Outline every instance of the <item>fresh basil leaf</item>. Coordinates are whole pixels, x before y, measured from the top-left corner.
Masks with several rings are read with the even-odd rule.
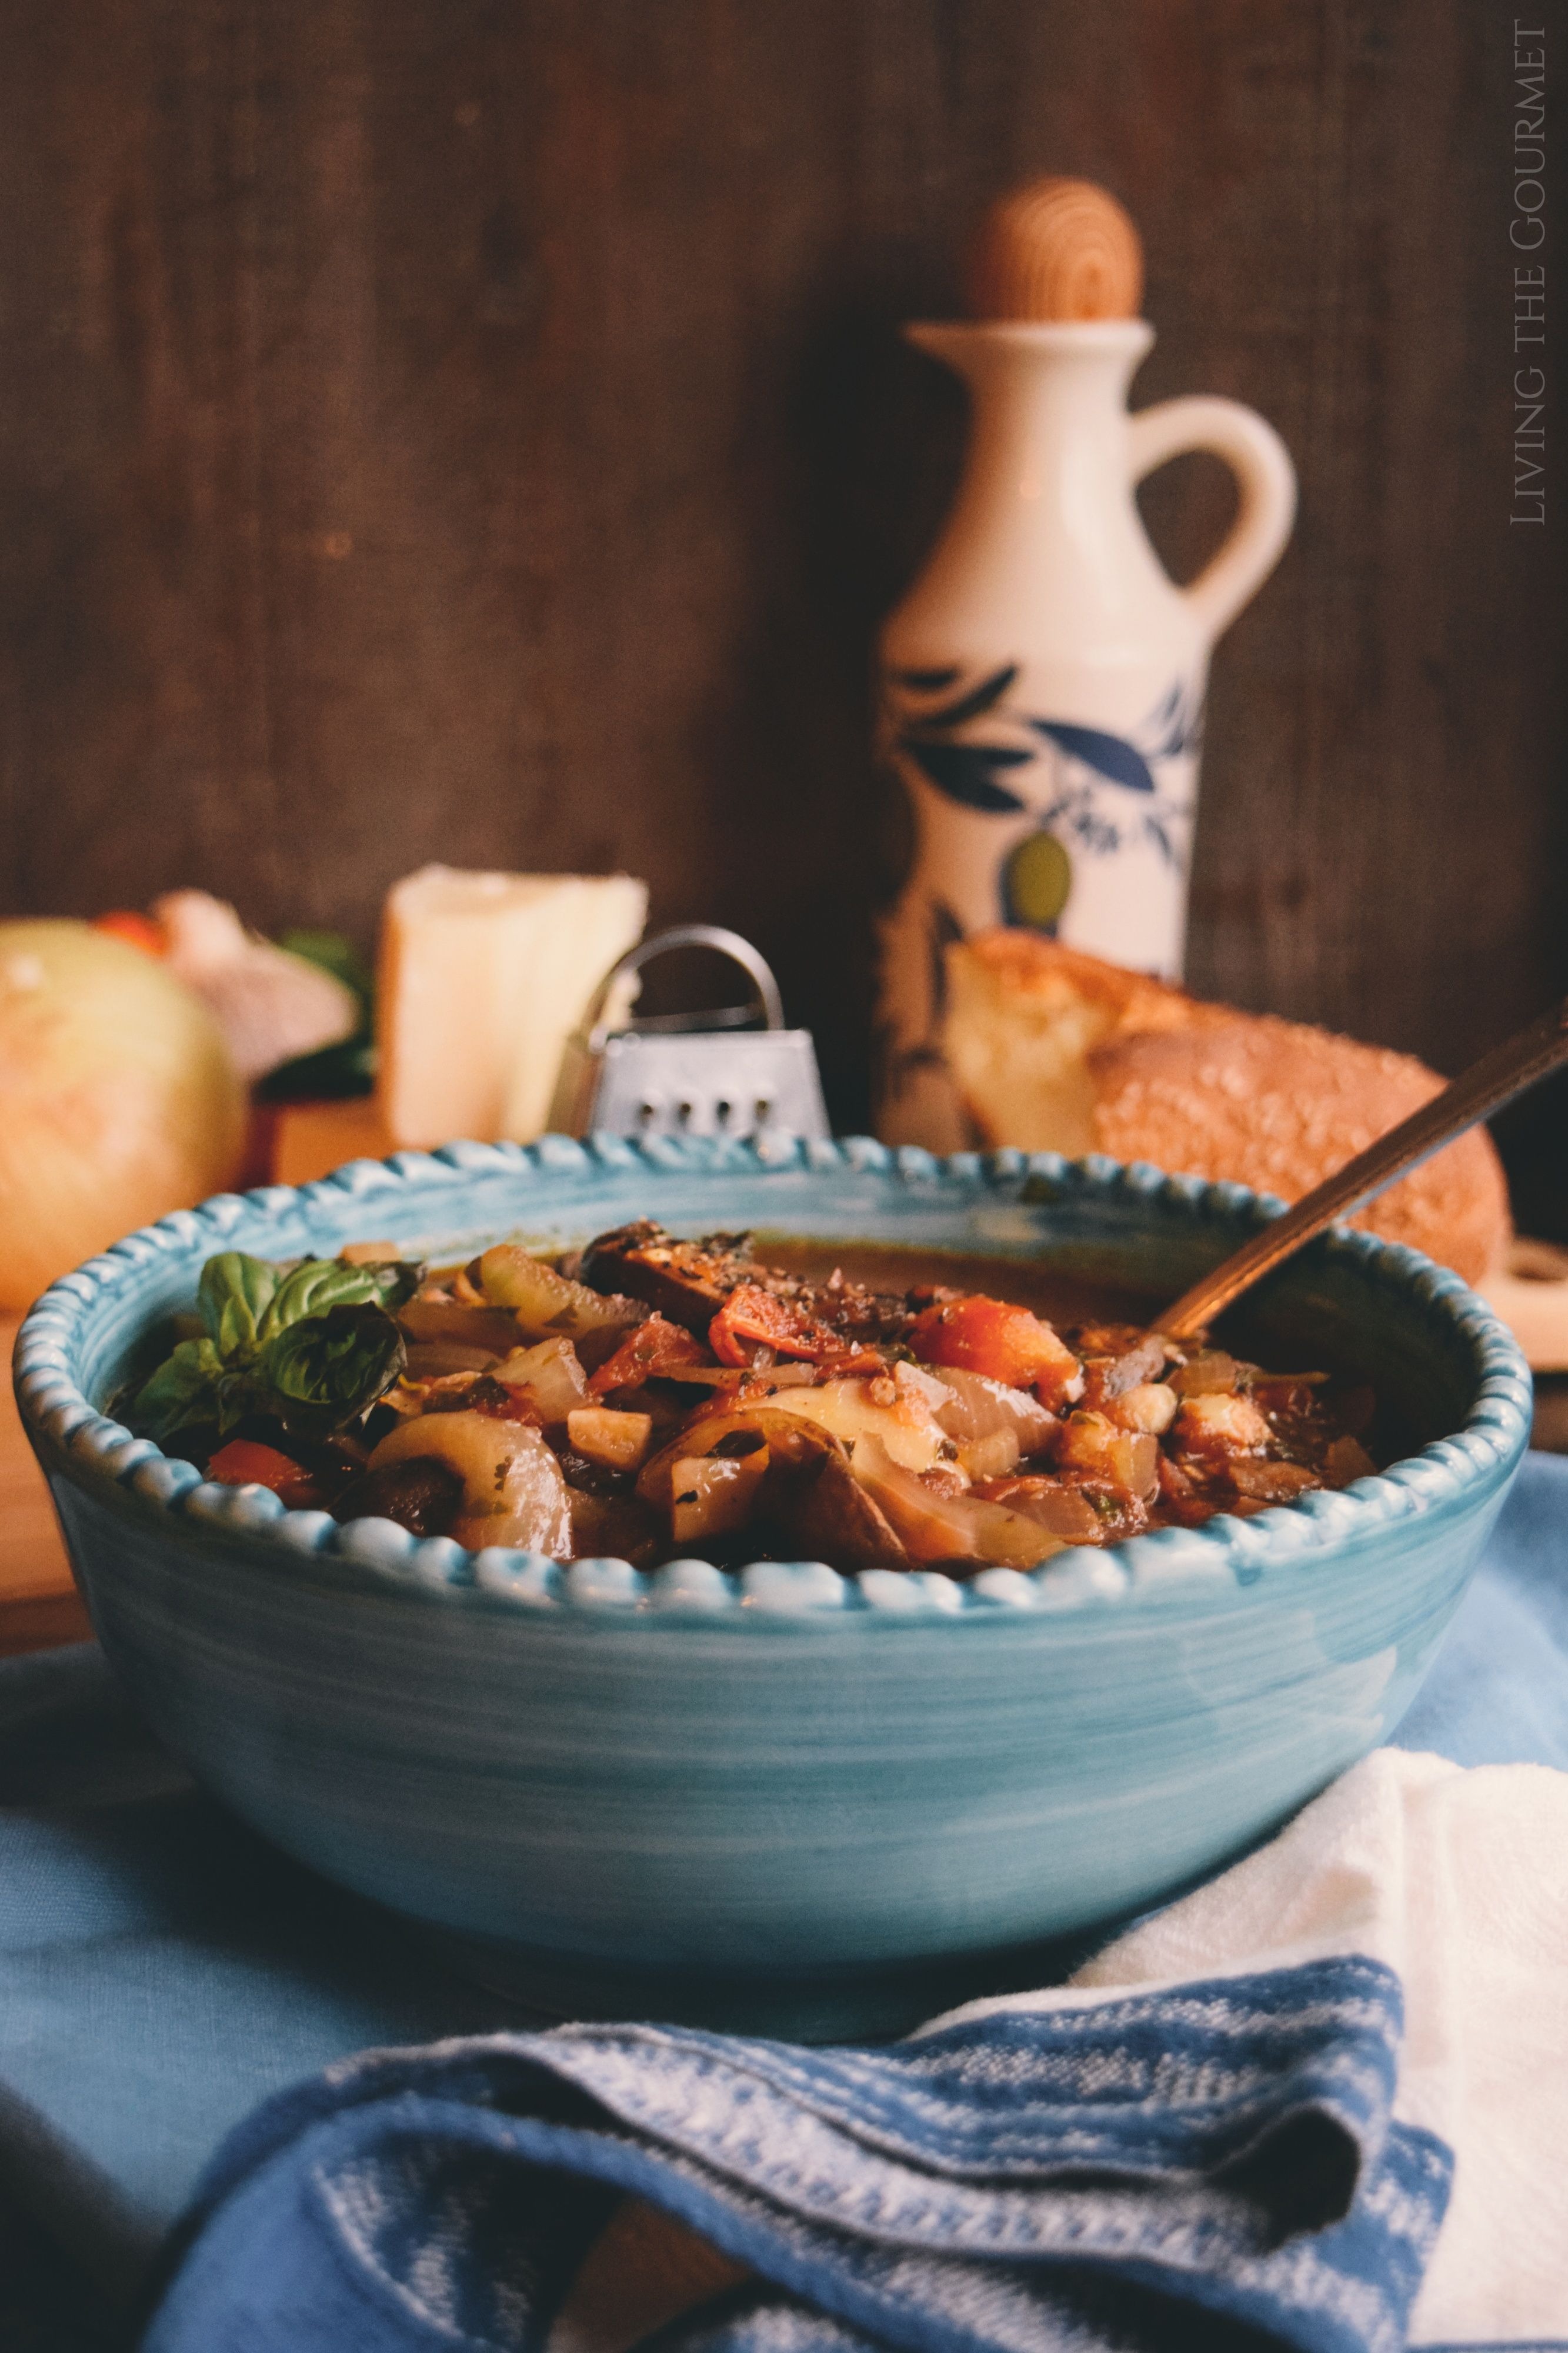
[[[373,1014],[374,989],[374,974],[346,937],[329,931],[294,930],[282,934],[278,944],[287,951],[321,966],[353,990],[359,1000],[360,1021],[353,1037],[274,1068],[261,1079],[257,1091],[261,1100],[279,1103],[360,1097],[373,1091],[376,1063]]]
[[[324,1313],[304,1316],[280,1330],[266,1347],[257,1370],[262,1401],[291,1427],[330,1430],[342,1427],[380,1398],[404,1370],[406,1359],[404,1339],[395,1321],[377,1303],[335,1303]]]
[[[224,1358],[255,1347],[267,1312],[279,1286],[277,1270],[270,1264],[237,1251],[228,1251],[211,1258],[204,1265],[198,1287],[198,1304],[208,1335]]]
[[[258,1341],[264,1348],[293,1323],[321,1314],[337,1306],[379,1302],[383,1294],[382,1270],[374,1266],[346,1265],[336,1260],[310,1260],[297,1266],[279,1283],[258,1326]]]
[[[219,1389],[224,1366],[217,1349],[211,1338],[182,1341],[139,1390],[131,1409],[132,1421],[141,1433],[158,1442],[182,1429],[220,1418]]]
[[[399,1260],[367,1265],[363,1271],[377,1282],[380,1303],[393,1314],[416,1294],[425,1277],[425,1268],[421,1262]]]

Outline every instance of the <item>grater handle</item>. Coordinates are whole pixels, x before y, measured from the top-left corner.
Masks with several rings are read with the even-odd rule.
[[[700,946],[712,949],[742,965],[752,982],[769,1030],[782,1030],[784,1027],[782,998],[772,970],[759,952],[741,935],[724,928],[699,923],[669,927],[638,944],[620,958],[598,987],[583,1019],[589,1056],[602,1055],[610,1031],[604,1017],[619,982],[638,971],[656,956],[682,946]]]

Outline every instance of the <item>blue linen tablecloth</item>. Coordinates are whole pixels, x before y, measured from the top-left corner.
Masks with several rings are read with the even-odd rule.
[[[412,1934],[289,1862],[196,1791],[136,1723],[91,1645],[0,1664],[0,2345],[64,2353],[119,2341],[156,2270],[160,2250],[220,2142],[259,2103],[354,2051],[520,2026],[518,2011],[451,1976]],[[1527,1462],[1431,1676],[1395,1738],[1467,1764],[1536,1762],[1568,1767],[1568,1462],[1538,1456]],[[1415,2234],[1441,2213],[1441,2186],[1420,2149],[1403,2149]],[[731,2324],[734,2346],[778,2335],[776,2315]],[[310,2120],[285,2105],[251,2129],[265,2134]],[[541,2209],[541,2224],[559,2247],[564,2222]],[[349,2094],[342,2126],[352,2132],[357,2092]],[[570,2115],[540,2129],[570,2130]]]

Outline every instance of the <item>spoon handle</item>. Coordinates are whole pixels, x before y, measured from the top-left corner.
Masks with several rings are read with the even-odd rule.
[[[1187,1337],[1205,1328],[1242,1293],[1332,1221],[1346,1217],[1515,1096],[1568,1060],[1568,999],[1472,1065],[1434,1098],[1299,1200],[1187,1292],[1157,1322],[1157,1329],[1173,1340]]]

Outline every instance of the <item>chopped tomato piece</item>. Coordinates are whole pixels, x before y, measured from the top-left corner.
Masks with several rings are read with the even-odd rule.
[[[624,1344],[593,1375],[588,1384],[591,1395],[599,1398],[615,1389],[637,1385],[671,1366],[705,1362],[706,1352],[692,1334],[655,1313],[636,1327]]]
[[[764,1345],[787,1356],[810,1359],[821,1353],[827,1337],[818,1326],[790,1303],[756,1285],[742,1284],[731,1292],[709,1326],[709,1345],[721,1362],[730,1366],[749,1366],[753,1347]]]
[[[289,1508],[313,1508],[322,1500],[311,1472],[279,1450],[256,1440],[234,1440],[222,1446],[211,1458],[205,1474],[210,1481],[226,1485],[260,1484],[272,1490]]]
[[[163,924],[154,916],[137,911],[115,909],[94,919],[93,927],[119,938],[150,956],[161,959],[167,954],[167,939]]]
[[[1048,1408],[1060,1403],[1079,1377],[1079,1363],[1050,1325],[1022,1307],[978,1294],[928,1306],[915,1320],[908,1336],[918,1358],[927,1363],[971,1371],[1019,1388],[1033,1388]]]

